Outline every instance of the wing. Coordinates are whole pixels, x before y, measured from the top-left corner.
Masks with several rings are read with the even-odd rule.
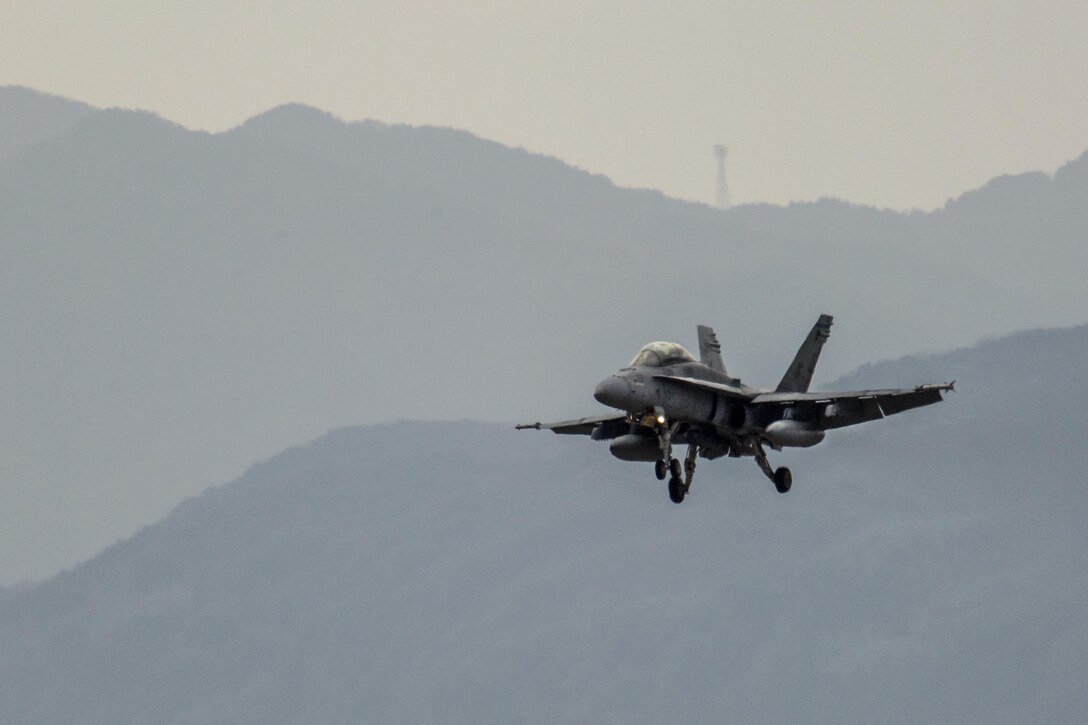
[[[557,434],[578,435],[592,435],[595,429],[600,428],[602,432],[612,432],[611,428],[617,428],[622,425],[621,433],[627,431],[626,413],[621,410],[608,414],[552,423],[543,423],[537,422],[530,424],[519,424],[515,426],[517,430],[530,429],[548,429]]]
[[[872,390],[836,393],[769,393],[758,395],[752,399],[753,406],[775,406],[801,408],[809,407],[816,418],[820,429],[826,430],[848,426],[882,418],[899,412],[940,402],[943,392],[953,390],[954,383],[938,385],[925,385],[909,389]]]

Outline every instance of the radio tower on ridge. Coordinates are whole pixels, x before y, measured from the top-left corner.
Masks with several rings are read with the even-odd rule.
[[[721,209],[728,209],[730,206],[730,198],[726,180],[725,167],[725,162],[728,152],[726,146],[719,144],[714,146],[714,151],[717,162],[717,179],[715,199],[715,205]]]

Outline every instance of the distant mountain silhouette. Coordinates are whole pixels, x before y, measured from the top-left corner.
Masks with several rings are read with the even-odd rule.
[[[171,515],[70,572],[23,592],[0,592],[0,717],[4,722],[313,723],[382,722],[1075,722],[1085,710],[1082,664],[1088,654],[1088,550],[1082,545],[1088,500],[1083,494],[1085,386],[1069,384],[1088,375],[1088,327],[1021,334],[955,352],[867,366],[835,388],[958,377],[957,392],[937,406],[837,433],[816,450],[774,456],[795,469],[795,491],[779,496],[750,460],[702,463],[690,501],[674,507],[647,465],[620,463],[600,443],[475,423],[403,423],[343,429],[256,466],[237,481],[182,503]]]
[[[31,148],[37,144],[48,141],[77,123],[82,119],[95,112],[94,108],[86,104],[40,93],[24,87],[0,87],[0,160]]]
[[[692,346],[697,322],[716,326],[728,366],[756,386],[775,382],[818,313],[834,313],[838,322],[815,384],[872,360],[947,349],[1021,328],[1081,324],[1088,306],[1083,270],[1088,268],[1088,159],[1081,157],[1055,174],[997,181],[931,214],[897,214],[827,200],[785,207],[742,207],[726,212],[612,184],[607,178],[456,130],[345,122],[298,104],[274,109],[224,134],[195,133],[151,114],[119,110],[92,111],[11,88],[0,93],[1,127],[29,128],[36,112],[44,132],[0,155],[0,307],[4,312],[0,485],[7,498],[0,515],[0,582],[47,575],[159,517],[182,497],[237,475],[253,461],[336,426],[407,418],[505,420],[573,417],[593,411],[592,386],[650,339],[674,339]]]

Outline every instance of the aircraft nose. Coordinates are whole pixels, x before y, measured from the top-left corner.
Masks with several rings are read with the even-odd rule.
[[[617,376],[613,375],[600,382],[596,387],[594,393],[594,398],[599,402],[605,405],[616,408],[623,409],[627,408],[627,403],[630,393],[630,387],[625,380]]]

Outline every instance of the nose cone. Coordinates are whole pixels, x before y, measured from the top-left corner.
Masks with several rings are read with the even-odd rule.
[[[626,380],[614,375],[598,383],[594,392],[594,398],[602,404],[619,409],[627,409],[631,390]]]

